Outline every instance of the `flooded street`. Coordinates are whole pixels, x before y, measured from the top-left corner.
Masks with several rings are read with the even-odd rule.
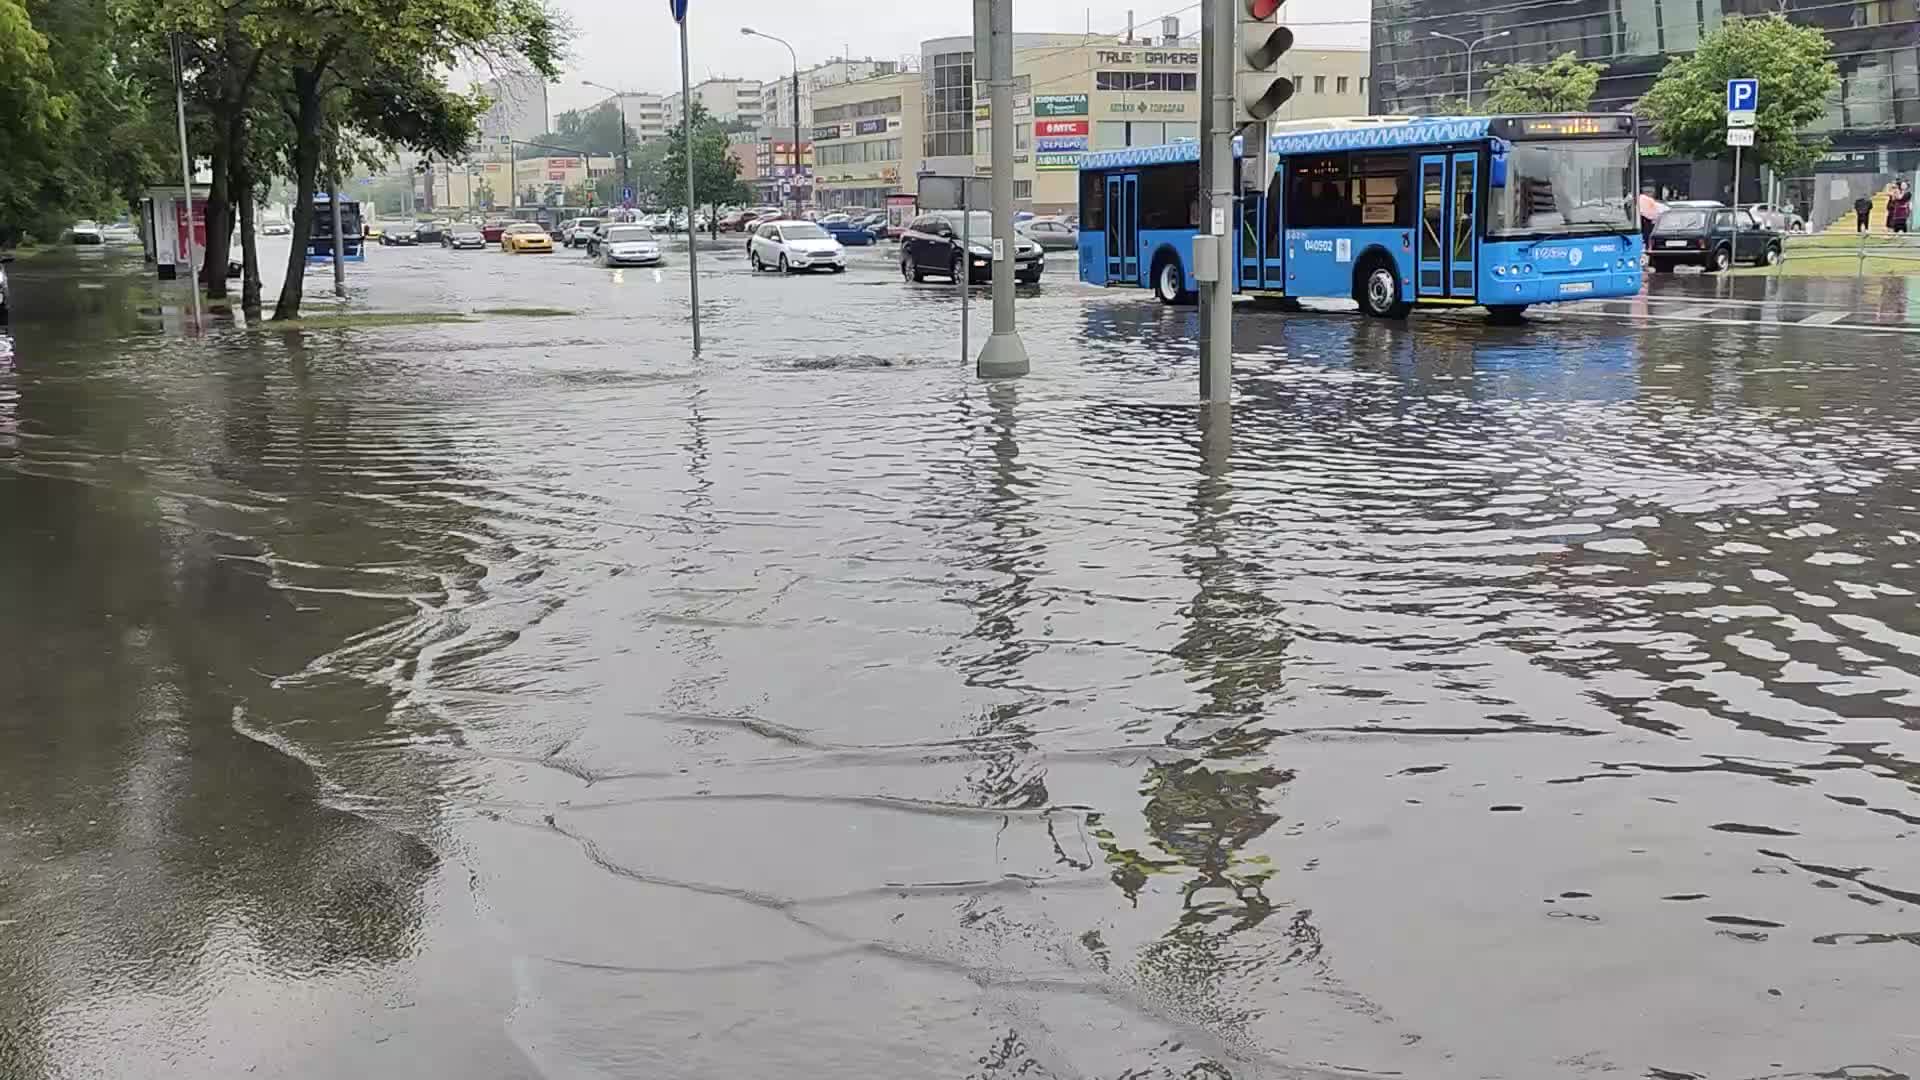
[[[1344,312],[1240,311],[1231,425],[1199,415],[1191,310],[1077,285],[1068,259],[1019,305],[1033,376],[988,386],[958,356],[956,300],[948,284],[904,285],[883,246],[842,277],[751,275],[741,242],[701,256],[707,353],[688,356],[684,269],[605,271],[578,257],[376,248],[350,271],[355,305],[404,312],[560,308],[574,314],[346,329],[219,328],[184,340],[137,264],[107,251],[15,263],[13,358],[0,364],[0,1077],[684,1078],[1905,1077],[1920,1075],[1920,452],[1920,285],[1681,278],[1648,299],[1546,312],[1515,328],[1463,311],[1382,324]]]

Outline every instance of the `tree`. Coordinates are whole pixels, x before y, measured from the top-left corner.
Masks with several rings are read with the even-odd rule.
[[[1819,28],[1796,26],[1777,13],[1763,17],[1730,17],[1702,40],[1695,53],[1671,60],[1639,105],[1639,115],[1652,121],[1660,138],[1674,153],[1699,159],[1719,158],[1730,153],[1725,143],[1725,85],[1730,78],[1756,78],[1759,83],[1755,144],[1748,155],[1789,176],[1808,170],[1829,147],[1826,138],[1803,136],[1805,129],[1826,113],[1828,100],[1840,86],[1830,41]]]
[[[1568,51],[1543,64],[1516,63],[1492,70],[1481,112],[1492,114],[1582,112],[1588,110],[1604,68],[1604,64],[1582,62],[1574,52]]]
[[[679,124],[668,132],[662,165],[653,190],[659,204],[670,209],[686,208],[686,176],[690,128],[692,133],[691,148],[694,170],[694,208],[747,201],[751,195],[738,176],[740,164],[727,153],[728,141],[724,128],[712,119],[703,106],[695,102]]]

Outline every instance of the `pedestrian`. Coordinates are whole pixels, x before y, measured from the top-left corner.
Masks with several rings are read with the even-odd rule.
[[[1863,195],[1855,200],[1854,205],[1857,221],[1857,233],[1866,233],[1869,228],[1869,217],[1872,206],[1872,200],[1868,197]]]
[[[1904,180],[1896,185],[1889,201],[1887,216],[1890,231],[1896,233],[1909,233],[1913,194],[1911,188]]]
[[[1652,186],[1645,187],[1638,198],[1638,206],[1644,250],[1650,246],[1652,232],[1659,217],[1667,208],[1654,197]]]

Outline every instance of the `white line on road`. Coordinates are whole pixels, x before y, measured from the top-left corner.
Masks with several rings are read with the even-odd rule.
[[[1713,307],[1700,308],[1678,313],[1626,312],[1570,307],[1554,314],[1562,316],[1618,319],[1621,315],[1650,320],[1701,323],[1742,327],[1794,328],[1798,327],[1834,329],[1853,332],[1872,332],[1906,334],[1920,334],[1920,326],[1867,324],[1847,324],[1834,320],[1818,320],[1811,317],[1795,322],[1781,322],[1759,321],[1748,318],[1711,318],[1704,314],[1718,309]],[[1828,312],[1843,319],[1854,312]]]
[[[1834,325],[1843,321],[1853,312],[1841,311],[1822,311],[1810,315],[1798,321],[1798,325]]]

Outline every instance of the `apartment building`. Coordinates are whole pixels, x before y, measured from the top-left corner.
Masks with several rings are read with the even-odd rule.
[[[815,90],[811,133],[815,149],[813,171],[815,203],[823,209],[882,208],[888,195],[914,192],[922,155],[922,76],[916,72],[882,74]]]

